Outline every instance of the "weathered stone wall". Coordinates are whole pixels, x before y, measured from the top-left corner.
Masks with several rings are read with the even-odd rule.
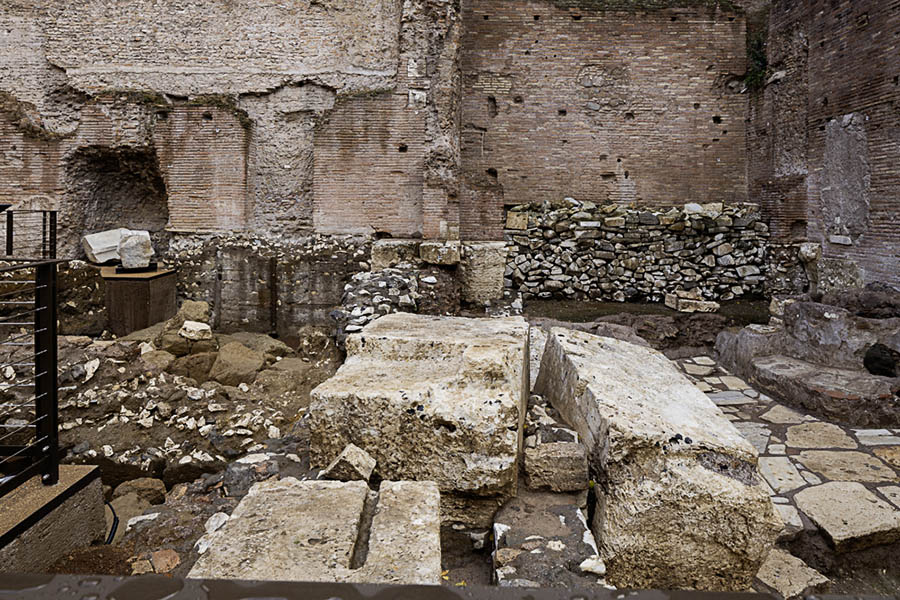
[[[509,248],[505,285],[520,290],[526,298],[584,298],[619,301],[634,300],[662,301],[665,295],[680,290],[697,290],[708,300],[726,300],[763,292],[767,269],[767,249],[768,229],[755,205],[724,206],[720,204],[700,205],[692,204],[667,210],[635,209],[612,204],[597,206],[592,203],[570,202],[569,207],[553,209],[524,206],[516,207],[508,214],[506,234]]]
[[[768,71],[765,88],[751,102],[749,146],[750,158],[750,194],[758,198],[772,227],[773,238],[783,242],[813,241],[822,245],[819,286],[824,287],[881,281],[900,285],[900,230],[897,226],[900,147],[900,116],[896,105],[900,89],[896,41],[900,31],[900,3],[861,1],[836,3],[819,0],[792,2],[779,0],[772,3],[769,16],[767,48]]]
[[[182,232],[256,232],[261,236],[308,235],[315,229],[328,233],[384,232],[391,235],[448,236],[455,232],[455,172],[458,161],[458,32],[457,5],[439,0],[352,2],[342,0],[261,6],[252,2],[118,2],[113,5],[93,0],[47,5],[41,2],[1,0],[0,9],[0,143],[6,150],[0,159],[0,198],[18,203],[39,199],[59,209],[63,255],[77,254],[77,239],[88,229],[83,198],[96,196],[96,189],[126,188],[118,174],[84,161],[71,168],[71,157],[86,150],[106,156],[132,152],[146,156],[145,170],[159,172],[164,188],[166,230]],[[123,213],[134,212],[126,205],[143,201],[122,192]],[[119,215],[114,205],[105,210],[113,220]],[[153,223],[133,224],[154,230]]]
[[[461,228],[464,239],[501,239],[505,205],[560,200],[567,196],[598,203],[634,203],[657,207],[670,205],[673,198],[732,203],[747,201],[744,121],[748,96],[740,94],[746,62],[744,17],[739,11],[717,9],[713,2],[566,2],[543,0],[473,0],[464,3],[462,138],[463,192],[461,199]]]

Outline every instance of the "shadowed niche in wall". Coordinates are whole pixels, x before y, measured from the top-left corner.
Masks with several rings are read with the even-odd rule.
[[[159,169],[157,156],[153,148],[92,146],[78,149],[68,160],[66,166],[67,200],[61,225],[64,230],[63,240],[71,256],[72,244],[79,245],[80,235],[120,227],[150,231],[155,247],[163,251],[167,241],[165,230],[169,217],[166,187]]]

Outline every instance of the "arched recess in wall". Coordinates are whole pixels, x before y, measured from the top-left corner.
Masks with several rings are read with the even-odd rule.
[[[149,231],[157,252],[164,250],[168,244],[168,234],[164,231],[169,221],[168,196],[155,151],[152,147],[133,147],[88,146],[80,148],[70,155],[65,162],[66,195],[60,211],[61,256],[81,256],[80,237],[86,234],[120,227]]]

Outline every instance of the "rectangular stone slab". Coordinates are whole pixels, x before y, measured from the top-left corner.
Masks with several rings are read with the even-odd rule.
[[[553,329],[548,338],[536,387],[579,434],[588,449],[598,500],[592,528],[607,568],[607,580],[616,587],[669,589],[746,590],[782,528],[757,469],[757,453],[708,397],[697,389],[663,354],[649,348],[566,329]]]
[[[306,481],[288,478],[278,481],[268,481],[255,484],[222,528],[209,536],[209,547],[190,571],[189,578],[324,582],[388,583],[412,585],[439,585],[441,569],[439,491],[433,482],[382,482],[379,493],[371,492],[365,482]]]
[[[517,461],[521,446],[528,387],[528,325],[522,318],[472,319],[413,315],[401,313],[380,318],[347,340],[348,358],[335,376],[312,391],[310,410],[311,465],[324,468],[351,442],[376,458],[376,473],[384,479],[436,481],[443,495],[471,497],[476,504],[484,498],[491,507],[514,494],[517,481]],[[477,521],[488,521],[493,509],[473,511],[470,516]],[[465,509],[445,515],[445,520],[466,519]]]
[[[363,583],[441,585],[440,495],[437,485],[431,482],[384,481],[379,490],[376,510],[372,523],[368,544],[368,550],[364,565],[351,577],[352,581]]]

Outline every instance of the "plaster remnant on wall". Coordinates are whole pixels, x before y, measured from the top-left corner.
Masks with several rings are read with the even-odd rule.
[[[832,119],[826,124],[825,149],[822,196],[822,212],[826,231],[830,239],[847,237],[854,238],[864,234],[868,228],[869,220],[871,174],[865,116],[859,113],[850,113],[840,118]]]

